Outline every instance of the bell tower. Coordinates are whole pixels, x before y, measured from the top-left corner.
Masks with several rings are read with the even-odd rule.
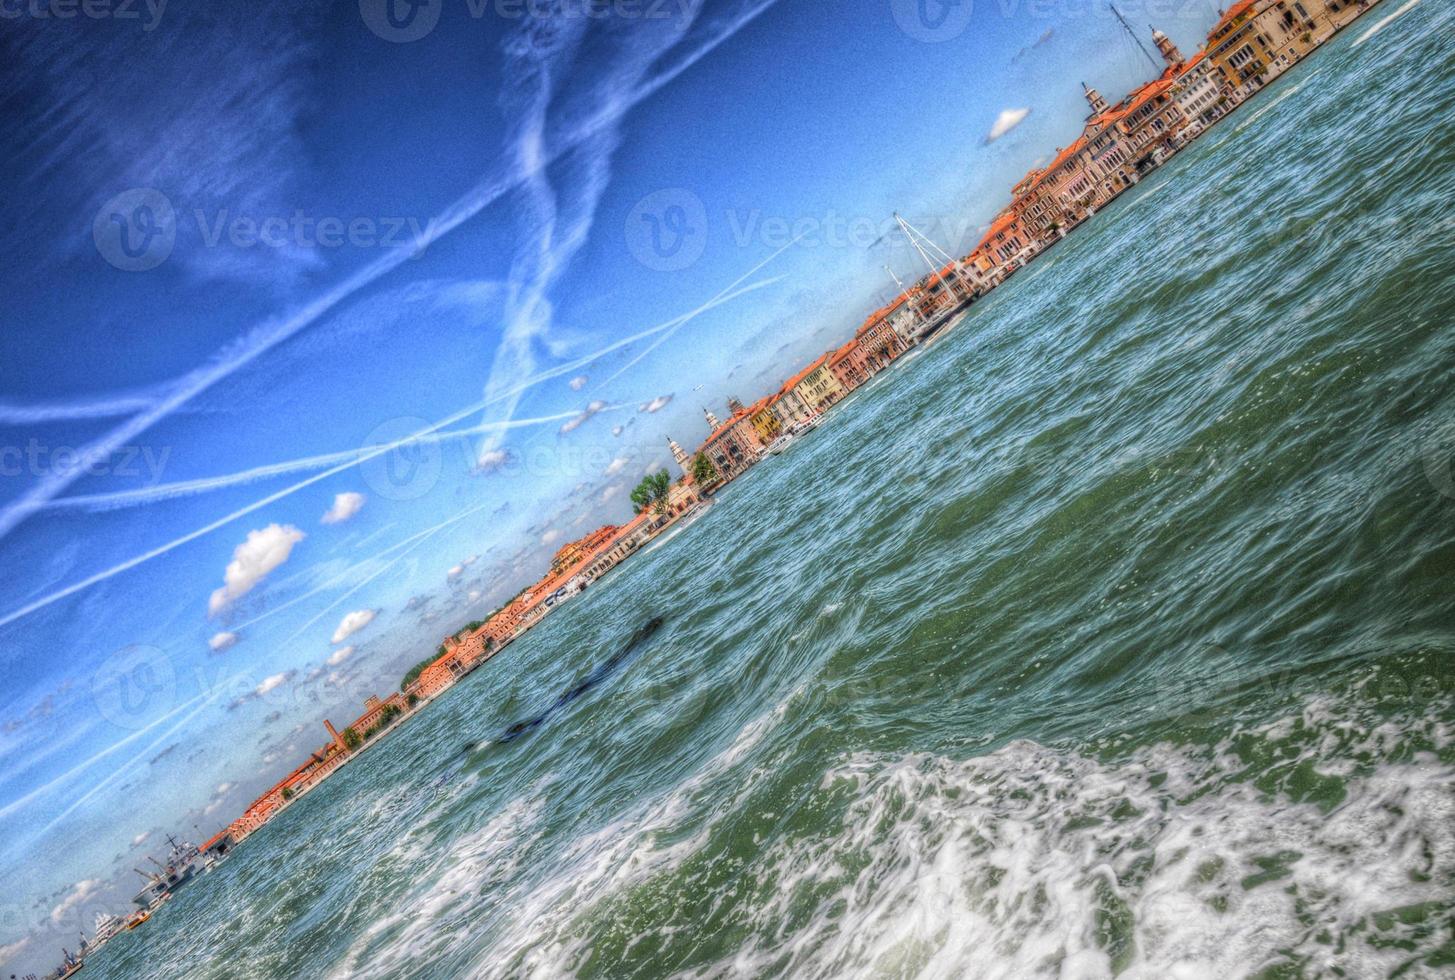
[[[703,411],[710,430],[715,431],[719,428],[721,424],[714,414],[708,409],[704,407]]]
[[[1154,43],[1168,66],[1174,68],[1182,64],[1185,60],[1182,54],[1173,41],[1166,35],[1154,27],[1152,33]]]
[[[686,452],[669,436],[667,440],[671,453],[681,469],[684,475],[690,475],[690,467],[691,463],[690,458]]]
[[[1091,107],[1093,116],[1099,115],[1108,111],[1109,105],[1096,89],[1089,87],[1083,82],[1084,95]]]

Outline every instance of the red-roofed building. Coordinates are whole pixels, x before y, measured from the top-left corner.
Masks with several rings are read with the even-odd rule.
[[[856,333],[857,344],[853,355],[858,362],[860,371],[865,377],[869,377],[884,369],[908,349],[902,336],[895,329],[891,314],[902,307],[902,302],[879,309],[870,315]]]
[[[863,383],[869,377],[863,371],[863,362],[854,356],[858,345],[855,338],[834,351],[829,358],[828,367],[846,394]]]
[[[712,461],[724,483],[729,482],[744,472],[761,458],[764,447],[752,423],[752,415],[746,408],[734,414],[710,433],[700,449]]]

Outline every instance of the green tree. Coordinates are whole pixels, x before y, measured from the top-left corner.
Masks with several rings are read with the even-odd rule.
[[[665,514],[672,481],[668,471],[663,470],[656,473],[648,474],[631,493],[630,498],[634,507],[634,512],[639,514],[654,506],[659,514]]]
[[[694,459],[692,465],[692,475],[698,486],[706,486],[716,482],[720,479],[720,475],[716,467],[708,456],[704,452],[699,452]]]
[[[419,662],[405,674],[400,686],[401,691],[405,691],[436,658],[440,654],[434,655]]]
[[[282,791],[282,798],[285,802],[291,799],[294,795],[292,788],[285,787]]]
[[[347,728],[343,734],[343,738],[346,746],[351,750],[357,750],[363,743],[363,739],[357,731],[352,728]]]

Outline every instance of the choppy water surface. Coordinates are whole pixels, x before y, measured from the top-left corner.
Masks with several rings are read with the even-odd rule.
[[[1455,61],[1449,5],[1427,2],[1384,25],[1378,11],[986,302],[954,333],[850,402],[820,431],[741,481],[703,521],[585,595],[251,841],[234,859],[87,965],[87,977],[809,976],[1160,977],[1445,976],[1455,967],[1455,257]]]

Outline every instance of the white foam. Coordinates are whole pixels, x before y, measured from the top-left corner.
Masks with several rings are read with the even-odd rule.
[[[1408,0],[1404,4],[1389,15],[1376,22],[1369,30],[1354,41],[1352,46],[1357,47],[1369,40],[1399,18],[1419,5],[1423,0]]]
[[[1445,710],[1398,722],[1352,714],[1332,698],[1319,697],[1282,720],[1235,731],[1216,747],[1149,746],[1113,762],[1021,741],[976,758],[856,753],[829,768],[810,792],[822,801],[841,800],[841,819],[820,835],[762,840],[744,872],[757,899],[745,901],[736,884],[708,897],[747,938],[730,952],[681,976],[1008,978],[1206,978],[1248,975],[1288,955],[1303,960],[1306,974],[1386,975],[1415,954],[1369,938],[1411,938],[1423,953],[1441,937],[1418,936],[1379,913],[1427,902],[1450,904],[1455,871],[1455,769],[1435,754],[1453,744]],[[334,975],[394,975],[448,957],[472,976],[566,977],[586,962],[602,929],[639,929],[627,942],[701,943],[700,923],[664,915],[637,922],[630,899],[646,886],[692,891],[690,862],[773,771],[763,740],[784,717],[791,698],[743,727],[731,742],[691,776],[605,825],[555,848],[546,868],[533,869],[526,855],[540,840],[541,785],[431,861],[431,872],[403,906],[358,940]],[[1261,748],[1255,771],[1337,773],[1346,795],[1330,810],[1248,782],[1239,748],[1252,741]],[[480,913],[485,890],[496,890],[488,916]]]

